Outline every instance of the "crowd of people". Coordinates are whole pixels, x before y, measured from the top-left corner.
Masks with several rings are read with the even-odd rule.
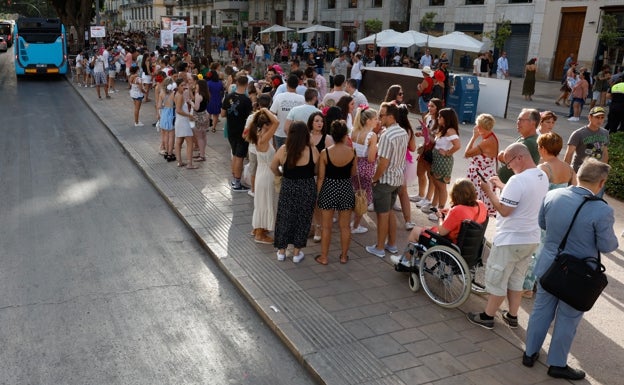
[[[445,106],[445,88],[448,92],[447,59],[420,58],[424,80],[417,86],[421,115],[418,127],[412,127],[400,84],[390,86],[378,111],[372,108],[360,89],[362,53],[348,47],[329,64],[329,87],[315,60],[299,61],[296,48],[290,47],[289,72],[269,59],[260,79],[253,78],[251,61],[242,65],[236,60],[226,64],[206,58],[192,60],[190,55],[161,49],[151,52],[141,47],[117,45],[113,42],[102,47],[89,59],[82,55],[83,64],[96,62],[90,78],[88,70],[78,81],[87,85],[92,77],[99,96],[101,87],[108,98],[119,70],[126,79],[134,105],[134,126],[143,126],[139,119],[141,105],[149,100],[153,88],[160,132],[160,152],[167,161],[192,170],[206,159],[207,133],[222,125],[231,150],[231,177],[229,183],[232,192],[246,192],[253,198],[252,235],[257,243],[273,245],[278,261],[285,261],[292,244],[292,262],[301,263],[309,238],[320,243],[321,253],[313,259],[317,264],[348,263],[351,235],[368,233],[361,216],[354,213],[356,189],[364,189],[369,211],[373,212],[377,227],[364,251],[380,259],[390,253],[393,264],[414,266],[415,260],[398,252],[405,247],[397,242],[398,225],[402,220],[411,242],[417,242],[426,227],[416,226],[411,217],[413,203],[438,225],[429,229],[455,242],[464,219],[484,223],[491,216],[496,216],[496,230],[487,264],[486,286],[489,296],[485,311],[467,313],[468,321],[492,330],[495,315],[506,299],[509,308],[502,312],[502,320],[511,328],[518,327],[518,312],[522,295],[537,293],[527,335],[527,348],[522,362],[526,367],[535,364],[549,324],[557,317],[548,360],[550,376],[571,379],[584,378],[584,372],[567,366],[566,360],[581,314],[543,290],[537,281],[553,258],[562,235],[557,208],[577,202],[584,195],[601,197],[609,170],[609,132],[602,127],[607,111],[598,104],[589,110],[589,124],[575,131],[568,140],[563,162],[558,157],[564,141],[554,128],[557,117],[553,112],[524,108],[517,118],[518,139],[511,145],[501,150],[495,131],[496,120],[489,114],[478,115],[468,143],[462,144],[456,111]],[[590,214],[582,219],[585,231],[593,231],[597,237],[575,238],[570,247],[596,253],[613,251],[617,246],[612,208],[606,205],[595,208],[601,220]],[[457,152],[462,151],[468,170],[464,178],[452,179]],[[339,225],[340,255],[330,256],[334,221]],[[418,195],[408,196],[407,183],[418,183]]]

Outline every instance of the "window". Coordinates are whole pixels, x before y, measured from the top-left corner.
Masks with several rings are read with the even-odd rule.
[[[358,4],[358,1],[356,0],[349,0],[348,5],[349,8],[357,8]]]
[[[445,1],[443,0],[430,0],[429,3],[430,6],[443,6],[445,5]]]
[[[328,9],[335,9],[336,7],[336,0],[328,0]]]
[[[509,0],[510,5],[511,4],[516,3],[531,3],[534,1],[530,0]]]
[[[484,4],[484,0],[466,0],[465,4],[468,5],[482,5]]]
[[[373,0],[373,7],[376,8],[381,8],[383,6],[382,1],[383,0]]]

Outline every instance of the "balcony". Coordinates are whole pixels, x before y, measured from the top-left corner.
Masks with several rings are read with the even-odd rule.
[[[246,0],[239,1],[225,0],[215,0],[213,6],[215,10],[229,10],[248,11],[249,7],[249,2]]]

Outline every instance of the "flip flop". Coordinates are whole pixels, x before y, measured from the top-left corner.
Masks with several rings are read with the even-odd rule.
[[[346,264],[348,262],[349,258],[349,256],[347,255],[343,257],[342,255],[340,258],[340,263],[342,264]]]
[[[180,162],[178,162],[177,165],[177,167],[182,167],[186,166],[186,163]]]
[[[321,256],[322,255],[317,255],[314,259],[316,262],[322,265],[328,265],[328,261],[322,261],[320,260]]]

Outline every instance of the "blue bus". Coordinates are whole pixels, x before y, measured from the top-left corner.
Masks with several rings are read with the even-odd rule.
[[[31,75],[58,74],[62,75],[68,73],[68,66],[67,43],[65,27],[58,18],[19,18],[14,27],[14,42],[13,46],[14,52],[16,76]]]

